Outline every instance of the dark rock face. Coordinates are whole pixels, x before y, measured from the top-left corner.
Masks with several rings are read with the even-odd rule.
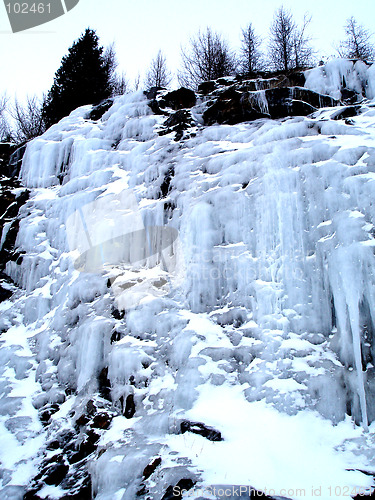
[[[95,121],[101,119],[105,112],[107,112],[111,107],[113,103],[113,99],[109,98],[104,100],[97,104],[93,106],[93,108],[89,114],[88,118]]]
[[[331,119],[336,120],[346,119],[347,118],[357,116],[360,112],[360,108],[362,108],[358,105],[356,106],[348,106],[341,109],[335,112],[331,115]]]
[[[196,96],[193,91],[183,87],[175,91],[170,92],[164,96],[163,100],[166,104],[166,106],[170,107],[174,110],[179,110],[185,108],[189,108],[193,107],[196,103]]]
[[[9,160],[12,154],[17,148],[16,144],[10,143],[0,143],[0,174],[8,174],[8,168]]]
[[[160,91],[165,90],[165,88],[163,87],[159,87],[155,86],[157,87],[152,87],[148,90],[143,93],[148,97],[146,98],[151,100],[156,99]]]
[[[15,244],[19,226],[18,214],[20,209],[28,199],[29,195],[29,191],[26,189],[19,191],[20,184],[17,180],[3,176],[0,180],[0,236],[5,229],[6,233],[2,247],[0,250],[0,271],[4,271],[7,261],[12,260],[16,261],[22,258],[21,254],[15,251]],[[14,191],[15,188],[19,188],[16,194]]]
[[[133,394],[129,394],[126,399],[125,407],[124,409],[124,413],[125,417],[129,419],[133,417],[135,413],[136,409],[134,398]]]
[[[292,87],[272,88],[261,91],[249,92],[240,92],[233,86],[219,94],[213,104],[207,108],[203,115],[204,122],[208,125],[215,123],[224,124],[233,124],[265,117],[276,119],[291,116],[305,116],[315,111],[321,107],[334,106],[339,103],[332,98],[301,87]]]
[[[218,86],[217,85],[215,81],[205,81],[207,82],[202,82],[198,87],[198,92],[204,95],[207,95],[214,91]]]
[[[223,440],[220,432],[212,428],[207,426],[203,423],[191,422],[185,420],[181,422],[181,433],[183,434],[186,432],[191,432],[195,434],[201,435],[201,436],[206,438],[211,441],[221,441]]]
[[[241,77],[231,78],[220,78],[214,81],[202,82],[198,87],[198,94],[203,100],[208,98],[207,107],[203,114],[203,125],[222,124],[232,124],[264,118],[278,119],[290,116],[307,116],[322,107],[334,106],[339,103],[332,98],[304,88],[305,78],[303,71],[294,71],[287,74],[279,73],[266,73],[257,75],[252,79],[245,79]],[[197,125],[189,109],[196,104],[197,96],[192,90],[181,88],[173,92],[165,93],[165,89],[155,87],[144,93],[150,99],[149,106],[155,114],[168,116],[158,134],[163,135],[174,132],[176,140],[189,137],[187,130],[193,125]]]
[[[341,90],[341,100],[346,104],[354,104],[359,101],[358,100],[360,96],[354,91],[350,89],[344,88],[342,89]]]
[[[12,291],[8,289],[7,289],[0,285],[0,303],[8,299],[12,296]]]
[[[192,479],[188,478],[186,479],[182,479],[174,486],[169,486],[166,491],[162,498],[162,500],[169,500],[182,499],[182,493],[184,490],[187,491],[191,489],[194,485],[195,483]]]
[[[25,153],[27,145],[28,144],[24,144],[16,149],[11,155],[9,160],[8,169],[6,175],[12,178],[14,177],[18,177],[21,168],[23,157]]]
[[[167,118],[163,125],[165,129],[162,133],[162,135],[173,132],[176,132],[176,140],[180,140],[183,136],[184,130],[188,129],[192,124],[192,118],[190,112],[186,110],[178,110]]]
[[[248,93],[242,93],[231,87],[228,91],[221,93],[217,100],[207,108],[203,115],[205,125],[211,125],[215,123],[224,124],[222,123],[233,124],[245,121],[253,120],[267,116],[267,114],[251,106]]]
[[[143,479],[146,480],[154,473],[157,467],[161,464],[162,460],[159,456],[155,460],[146,466],[143,472]]]

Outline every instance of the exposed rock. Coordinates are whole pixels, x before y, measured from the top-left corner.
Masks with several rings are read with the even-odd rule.
[[[27,145],[27,143],[17,148],[11,155],[9,160],[8,169],[7,175],[10,177],[18,177],[21,168],[23,157],[25,153]]]
[[[161,464],[162,460],[159,456],[155,460],[146,466],[143,472],[143,476],[144,480],[148,479],[155,471],[157,467]]]
[[[191,479],[187,478],[189,479],[182,479],[174,486],[169,486],[166,491],[161,500],[180,500],[183,498],[182,495],[182,491],[184,490],[188,491],[189,490],[194,486],[195,482]]]
[[[59,410],[59,405],[55,403],[50,405],[46,405],[43,409],[39,410],[39,418],[43,424],[44,425],[48,425],[50,422],[51,416]]]
[[[359,101],[358,100],[360,97],[355,91],[350,89],[344,88],[342,88],[341,91],[341,99],[344,103],[349,104],[354,104]]]
[[[108,400],[111,400],[111,385],[110,381],[108,377],[108,367],[104,367],[101,371],[98,378],[99,390],[100,393],[102,397]],[[112,342],[112,336],[111,338],[111,344]]]
[[[221,123],[233,124],[256,119],[267,116],[267,114],[260,112],[251,106],[247,93],[243,93],[239,92],[232,87],[230,90],[222,93],[220,95],[206,110],[203,115],[203,117],[205,124],[210,125],[216,123]]]
[[[305,116],[315,111],[320,107],[333,106],[339,104],[332,98],[301,87],[290,87],[274,88],[253,92],[241,92],[234,86],[219,93],[215,102],[204,112],[203,117],[206,124],[221,123],[234,124],[239,122],[252,120],[263,117],[268,117],[274,119],[290,116]]]
[[[82,426],[86,425],[90,420],[88,416],[84,414],[83,414],[78,417],[75,422],[77,426],[81,427]]]
[[[8,174],[8,166],[10,158],[12,154],[17,148],[17,146],[13,143],[8,142],[4,143],[0,143],[0,174]]]
[[[113,98],[108,98],[93,106],[92,110],[91,111],[88,116],[88,119],[95,120],[95,121],[101,119],[104,114],[110,109],[113,104]]]
[[[121,311],[116,308],[112,308],[111,313],[114,318],[114,319],[119,320],[123,319],[125,315],[125,311],[121,310]]]
[[[97,443],[100,438],[100,436],[92,430],[87,433],[84,439],[81,443],[77,452],[70,456],[69,461],[72,464],[76,463],[86,458],[97,449]]]
[[[192,118],[190,112],[183,110],[178,110],[167,118],[163,125],[166,128],[159,135],[164,135],[172,132],[176,132],[175,140],[179,140],[182,138],[184,130],[188,129],[192,123]]]
[[[163,87],[153,86],[155,87],[152,87],[148,90],[144,92],[144,93],[148,99],[152,100],[156,99],[157,96],[160,91],[165,90],[165,88]]]
[[[186,432],[191,432],[195,434],[201,435],[201,436],[206,438],[211,441],[222,441],[223,439],[220,432],[210,427],[209,427],[202,423],[194,422],[190,422],[186,420],[182,421],[180,426],[182,435]]]
[[[100,412],[95,415],[93,419],[92,427],[105,430],[109,428],[113,418],[113,416],[106,412]]]
[[[185,127],[190,124],[191,120],[191,116],[189,112],[185,110],[179,110],[169,116],[169,118],[164,122],[164,126],[171,128],[174,127],[178,127],[182,128]]]
[[[15,252],[15,244],[19,228],[19,221],[17,217],[20,209],[28,199],[30,191],[26,189],[20,190],[19,186],[19,182],[4,176],[0,181],[0,234],[4,239],[3,244],[0,250],[0,270],[5,269],[6,262],[10,260],[17,261],[20,256],[20,253]],[[6,234],[2,235],[4,228],[6,230]],[[18,188],[15,193],[14,188]]]
[[[53,485],[57,486],[58,485],[62,482],[66,475],[69,469],[69,466],[65,464],[61,463],[57,463],[48,468],[45,474],[46,476],[47,477],[43,478],[45,483],[49,485]]]
[[[134,400],[134,396],[133,394],[129,394],[126,399],[126,402],[124,412],[124,416],[129,419],[133,417],[135,413],[136,409],[136,408]]]
[[[163,97],[163,100],[167,106],[175,110],[179,110],[185,108],[189,108],[193,107],[196,103],[196,95],[192,90],[182,87],[175,91],[170,92]]]
[[[335,112],[331,115],[331,119],[335,120],[339,120],[348,118],[356,116],[360,114],[360,112],[361,106],[357,105],[355,106],[349,106],[342,108]]]
[[[8,299],[12,296],[12,291],[8,289],[7,289],[0,285],[0,303]]]
[[[215,81],[206,81],[199,84],[198,88],[198,92],[204,95],[207,95],[214,91],[217,87],[217,85]]]

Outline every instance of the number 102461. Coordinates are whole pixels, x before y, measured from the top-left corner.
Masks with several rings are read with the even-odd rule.
[[[42,14],[46,13],[51,14],[51,3],[31,3],[33,4],[25,3],[17,3],[17,2],[13,4],[9,3],[5,5],[9,14]]]

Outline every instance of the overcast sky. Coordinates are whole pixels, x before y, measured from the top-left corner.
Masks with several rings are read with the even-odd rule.
[[[114,41],[120,70],[125,72],[131,82],[140,73],[142,78],[148,66],[160,48],[166,56],[168,65],[174,72],[178,68],[181,44],[186,44],[190,36],[209,25],[224,35],[234,49],[240,46],[240,29],[251,21],[257,32],[266,39],[275,9],[282,4],[293,12],[296,21],[301,21],[305,12],[312,14],[310,29],[319,58],[334,54],[334,43],[343,38],[343,27],[346,19],[352,15],[370,31],[375,31],[375,0],[314,0],[308,2],[298,0],[183,0],[80,0],[77,6],[63,16],[39,27],[15,34],[11,32],[4,4],[0,4],[0,45],[1,49],[0,76],[0,95],[6,91],[10,97],[15,93],[21,98],[28,94],[40,95],[51,87],[54,75],[68,49],[87,27],[95,29],[99,35],[101,44],[105,46]]]

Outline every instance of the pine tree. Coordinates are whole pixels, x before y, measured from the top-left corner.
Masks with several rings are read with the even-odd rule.
[[[48,94],[43,107],[43,118],[47,128],[55,123],[75,109],[80,106],[97,102],[110,96],[112,91],[111,80],[113,71],[109,60],[103,54],[103,48],[99,44],[99,39],[95,31],[88,28],[70,48],[68,54],[62,59],[60,68],[56,72],[53,84]]]

